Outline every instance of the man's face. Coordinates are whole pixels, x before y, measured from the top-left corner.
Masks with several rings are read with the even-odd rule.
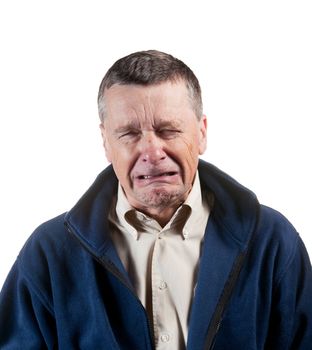
[[[199,122],[192,108],[186,84],[182,81],[175,83],[167,82],[152,86],[126,85],[114,85],[104,93],[106,117],[101,127],[102,135],[107,158],[111,163],[129,202],[134,207],[143,211],[153,208],[158,209],[177,206],[184,202],[191,189],[198,163],[198,155],[204,153],[206,146],[206,119],[204,115]]]

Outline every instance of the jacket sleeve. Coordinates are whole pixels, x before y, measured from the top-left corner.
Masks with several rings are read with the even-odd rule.
[[[266,349],[276,349],[307,350],[312,349],[312,273],[311,264],[307,252],[301,239],[298,237],[296,246],[292,257],[276,285],[273,296],[273,309],[270,322],[270,332],[266,344]]]
[[[20,262],[18,258],[9,274],[0,294],[0,349],[5,350],[26,349],[52,349],[57,347],[55,332],[55,324],[52,309],[47,301],[32,282],[30,276],[26,277]]]

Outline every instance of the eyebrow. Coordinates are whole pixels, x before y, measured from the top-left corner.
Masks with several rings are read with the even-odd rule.
[[[155,130],[160,129],[165,127],[180,128],[182,123],[177,120],[170,120],[162,119],[155,124],[153,124],[154,131]],[[141,128],[139,124],[135,121],[131,122],[128,122],[130,123],[121,126],[115,129],[114,132],[115,134],[119,134],[130,130],[140,130]]]
[[[165,127],[180,128],[182,123],[177,120],[161,120],[155,125],[152,126],[156,129],[157,129]]]
[[[119,134],[129,130],[136,130],[140,129],[140,128],[136,122],[131,122],[133,123],[129,123],[119,127],[116,129],[114,131],[115,134]]]

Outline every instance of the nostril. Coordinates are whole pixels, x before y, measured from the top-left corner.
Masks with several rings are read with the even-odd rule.
[[[143,152],[140,157],[142,162],[157,163],[161,161],[164,161],[167,157],[166,153],[164,151],[157,149],[159,150],[150,149],[150,150]]]

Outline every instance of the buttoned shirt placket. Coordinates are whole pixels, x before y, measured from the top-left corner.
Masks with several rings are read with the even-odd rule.
[[[170,299],[171,295],[168,283],[162,273],[163,267],[161,263],[163,261],[163,257],[166,253],[166,235],[164,231],[159,231],[157,234],[152,255],[151,272],[152,305],[153,313],[153,322],[156,348],[160,350],[170,349],[172,341],[176,343],[180,340],[172,338],[176,337],[179,333],[177,327],[177,322],[180,322],[176,318],[177,313],[174,307],[174,303]]]
[[[209,209],[206,203],[202,201],[199,179],[197,174],[192,191],[185,203],[181,205],[166,226],[162,228],[157,221],[129,206],[124,193],[119,185],[117,209],[111,213],[110,220],[115,226],[112,237],[120,257],[127,271],[139,298],[146,309],[148,315],[153,326],[155,346],[157,350],[181,350],[186,348],[188,328],[188,318],[195,287],[200,249],[205,227],[209,216]]]

